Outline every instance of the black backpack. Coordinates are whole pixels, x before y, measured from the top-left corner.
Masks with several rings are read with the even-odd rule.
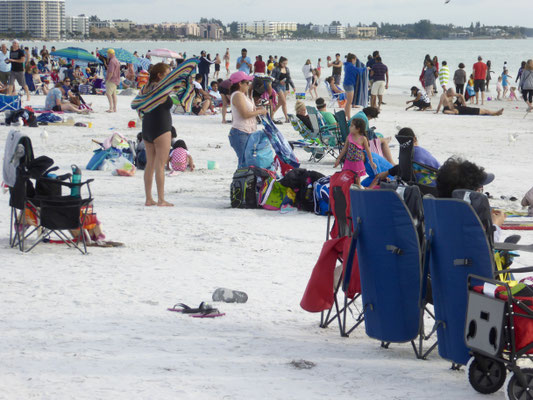
[[[231,185],[230,192],[231,208],[258,208],[258,191],[259,189],[258,180],[262,180],[268,178],[269,176],[268,172],[263,169],[255,167],[247,167],[238,169],[235,171]]]

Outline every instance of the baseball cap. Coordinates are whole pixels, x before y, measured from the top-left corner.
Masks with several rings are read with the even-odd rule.
[[[249,75],[242,71],[238,71],[231,74],[230,79],[231,83],[234,84],[238,83],[245,80],[247,81],[251,81],[254,79],[253,76]]]
[[[482,187],[483,186],[490,184],[495,179],[495,175],[492,173],[490,173],[484,172],[485,177],[482,183]]]

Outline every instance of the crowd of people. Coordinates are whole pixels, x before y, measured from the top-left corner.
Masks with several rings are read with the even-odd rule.
[[[429,54],[425,56],[423,68],[419,78],[422,88],[415,87],[411,89],[418,108],[423,110],[431,108],[429,99],[440,90],[446,92],[454,87],[454,92],[464,98],[462,102],[470,101],[471,104],[484,105],[486,98],[485,94],[490,91],[490,84],[493,75],[492,64],[490,60],[484,62],[483,57],[479,55],[472,67],[472,72],[468,74],[464,62],[459,64],[453,75],[452,82],[450,82],[450,69],[445,60],[439,65],[438,56],[432,58]],[[520,92],[529,112],[533,110],[533,59],[521,63],[514,82],[516,86],[513,86],[512,78],[509,74],[507,62],[504,63],[502,71],[497,77],[496,90],[497,96],[489,99],[494,100],[505,100],[518,101],[517,92]],[[456,112],[452,110],[444,110],[445,113],[466,114],[469,112]],[[479,115],[492,115],[481,111]],[[478,115],[477,111],[473,111],[474,115]]]
[[[46,96],[44,110],[81,113],[91,111],[91,105],[85,102],[81,93],[96,93],[97,85],[106,94],[109,104],[108,113],[117,112],[117,94],[119,89],[135,88],[146,94],[155,89],[159,82],[188,56],[182,54],[166,63],[153,63],[149,51],[145,55],[133,54],[139,60],[135,64],[119,62],[112,48],[103,52],[98,49],[91,53],[99,61],[82,66],[53,57],[54,49],[23,48],[16,39],[9,48],[5,43],[0,46],[0,93],[16,94],[15,85],[19,85],[29,101],[32,91],[41,91]],[[222,56],[218,53],[213,57],[204,50],[199,53],[197,71],[190,77],[195,93],[191,111],[196,115],[221,113],[223,123],[231,123],[229,141],[237,156],[239,168],[245,165],[244,152],[249,135],[257,131],[257,117],[269,114],[276,123],[289,122],[288,95],[297,91],[287,57],[274,55],[254,55],[254,61],[244,47],[233,63],[228,47]],[[302,92],[310,95],[323,119],[329,126],[337,123],[333,114],[327,111],[326,102],[318,93],[319,82],[325,80],[332,96],[343,96],[345,116],[350,132],[336,162],[362,176],[365,172],[364,161],[372,168],[376,177],[390,170],[378,171],[370,150],[371,141],[376,140],[381,155],[389,164],[394,165],[387,139],[379,137],[369,137],[369,119],[376,118],[384,105],[384,96],[389,86],[389,70],[378,50],[363,61],[354,54],[327,56],[325,66],[319,57],[315,65],[308,58],[301,69],[305,84]],[[503,109],[493,111],[483,108],[473,107],[472,104],[484,106],[494,72],[490,61],[484,62],[481,56],[472,66],[471,74],[462,62],[452,75],[448,62],[426,55],[420,78],[421,87],[413,86],[411,90],[412,100],[407,101],[407,109],[430,110],[433,96],[441,92],[436,111],[454,115],[502,115]],[[172,150],[182,149],[169,158],[169,150],[173,144],[171,108],[175,105],[168,95],[158,107],[143,115],[141,135],[146,154],[145,181],[146,205],[168,206],[164,193],[165,168],[185,160],[192,170],[194,165],[184,143]],[[515,79],[516,87],[513,86],[506,63],[496,85],[497,99],[517,98],[517,92],[521,93],[529,111],[533,110],[533,60],[523,61]],[[356,90],[361,90],[358,76],[367,75],[369,105],[352,117]],[[295,115],[312,131],[305,103],[300,100],[295,103]],[[154,176],[157,188],[157,202],[151,195]],[[280,109],[285,121],[274,118]],[[231,121],[227,118],[231,108]]]

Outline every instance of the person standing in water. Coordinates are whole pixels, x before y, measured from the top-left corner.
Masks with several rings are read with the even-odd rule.
[[[226,70],[226,74],[229,75],[230,73],[230,57],[229,48],[227,48],[225,53],[223,57],[223,62],[224,60]]]

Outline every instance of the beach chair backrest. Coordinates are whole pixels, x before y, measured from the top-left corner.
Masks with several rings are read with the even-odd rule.
[[[427,252],[425,270],[430,272],[435,315],[437,324],[438,346],[440,356],[455,363],[465,365],[469,359],[469,351],[464,342],[464,332],[467,304],[467,276],[473,274],[487,278],[492,278],[493,260],[490,247],[481,222],[472,206],[463,200],[453,199],[437,199],[427,196],[423,200],[426,229]]]
[[[357,242],[357,246],[366,332],[368,336],[384,342],[405,342],[415,339],[419,334],[420,311],[421,263],[421,250],[415,224],[409,211],[399,194],[393,190],[362,190],[353,185],[350,191],[352,218],[354,225],[354,237]]]
[[[307,140],[312,140],[316,139],[317,135],[310,131],[296,115],[292,114],[288,114],[290,123],[296,131],[299,132],[302,137]]]
[[[341,138],[343,143],[345,142],[347,137],[349,133],[349,127],[346,120],[346,115],[344,110],[336,111],[334,115],[337,122],[340,133]]]
[[[336,97],[335,96],[329,83],[329,82],[326,81],[324,82],[327,89],[327,91],[330,97],[332,98]]]

